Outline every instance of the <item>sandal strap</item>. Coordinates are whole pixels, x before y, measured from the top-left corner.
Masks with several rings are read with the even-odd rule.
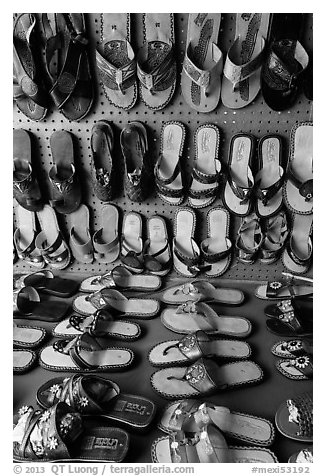
[[[299,395],[287,400],[286,402],[289,412],[289,421],[297,423],[299,427],[298,436],[304,436],[311,437],[313,433],[313,402],[312,395],[309,392]]]
[[[91,238],[86,242],[82,244],[79,241],[76,237],[77,236],[74,227],[72,227],[70,231],[70,236],[71,244],[74,248],[77,251],[78,255],[86,257],[92,256],[93,252],[93,246]],[[89,236],[89,229],[87,228],[85,229],[87,236]]]
[[[46,233],[42,231],[37,235],[36,242],[36,248],[40,251],[43,258],[45,262],[51,264],[61,262],[67,259],[69,255],[69,250],[64,240],[60,231],[58,233],[57,237],[51,245],[47,245],[47,238]],[[60,248],[63,243],[65,245],[65,249],[59,254],[53,254]]]
[[[152,41],[154,42],[147,43],[142,47],[139,50],[137,57],[137,75],[140,82],[152,95],[160,91],[165,90],[172,85],[176,77],[176,64],[174,56],[174,50],[172,42],[165,43],[167,42]],[[158,63],[149,71],[143,70],[144,66],[147,62],[149,49],[154,48],[159,44],[164,45],[166,51],[164,55],[162,54]]]
[[[98,367],[98,365],[93,365],[87,362],[80,354],[80,350],[86,350],[90,351],[95,350],[100,350],[102,349],[97,342],[94,337],[91,337],[89,333],[85,333],[80,336],[76,336],[73,340],[65,339],[54,342],[53,345],[54,350],[64,354],[68,354],[77,367],[82,370],[96,370]]]
[[[204,70],[199,67],[194,63],[190,57],[191,56],[191,44],[190,42],[186,50],[183,64],[183,68],[188,77],[196,84],[200,87],[203,88],[206,93],[207,88],[208,89],[212,79],[221,75],[223,68],[223,55],[221,51],[215,43],[212,43],[212,60],[214,61],[214,65],[208,70]]]
[[[201,347],[201,343],[209,343],[211,339],[209,337],[204,331],[200,330],[196,332],[188,335],[184,337],[178,342],[177,347],[182,354],[189,360],[193,361],[205,356]]]
[[[29,244],[25,249],[22,249],[20,245],[21,241],[20,239],[21,235],[20,229],[18,227],[15,231],[14,236],[14,242],[17,252],[18,257],[21,259],[27,259],[32,262],[39,263],[43,262],[43,258],[41,254],[40,255],[31,257],[31,253],[36,249],[36,245],[35,242],[38,234],[35,230],[34,233],[32,240]]]
[[[254,183],[249,177],[249,185],[248,187],[244,187],[238,184],[232,177],[231,170],[230,172],[227,179],[230,186],[234,194],[241,200],[240,204],[246,204],[250,199],[253,193],[254,189]],[[250,170],[250,174],[251,172],[250,168],[248,167],[248,168]]]
[[[122,67],[117,67],[113,64],[106,58],[104,58],[100,52],[96,49],[96,64],[102,81],[104,85],[111,89],[118,90],[123,94],[125,94],[125,92],[136,80],[136,76],[137,66],[135,56],[132,47],[129,42],[125,39],[126,48],[128,55],[128,61]]]
[[[176,463],[180,464],[187,463],[198,463],[200,462],[196,448],[196,445],[199,441],[199,437],[196,433],[193,438],[187,437],[185,433],[181,430],[170,433],[168,437],[169,439],[170,455],[172,463]]]
[[[306,202],[308,202],[312,201],[313,197],[313,179],[305,180],[307,181],[302,181],[296,177],[293,171],[291,166],[290,166],[286,174],[287,178],[298,190],[300,195],[304,197]]]
[[[103,256],[107,253],[113,251],[116,246],[117,246],[119,242],[119,238],[118,233],[116,236],[111,242],[107,243],[99,243],[98,241],[101,237],[103,232],[103,228],[100,229],[94,233],[93,238],[93,243],[94,251],[95,255],[99,256]]]
[[[162,185],[163,186],[171,184],[181,172],[180,160],[180,156],[172,174],[169,178],[164,178],[159,174],[159,170],[160,166],[163,156],[161,154],[157,161],[154,168],[155,179],[156,179],[158,185]]]
[[[201,252],[205,262],[212,263],[216,263],[224,259],[230,255],[232,250],[232,243],[228,237],[226,237],[225,240],[226,249],[222,251],[214,253],[208,253],[210,241],[211,242],[213,242],[213,238],[206,238],[208,239],[202,241],[201,244]]]
[[[179,198],[183,197],[184,192],[184,188],[176,189],[169,188],[163,185],[158,181],[156,181],[156,185],[159,193],[167,197],[174,198]]]
[[[26,311],[23,307],[26,301],[25,298],[23,301],[19,299],[23,293],[28,296],[28,301],[31,302],[40,302],[40,297],[36,289],[30,286],[25,286],[27,287],[23,287],[16,289],[13,290],[13,312],[18,311],[25,315],[31,315],[33,311],[26,312]]]
[[[218,372],[219,368],[216,363],[208,359],[200,358],[194,363],[185,369],[185,373],[180,379],[172,376],[169,378],[173,378],[187,382],[193,388],[200,392],[200,394],[205,394],[213,392],[219,389],[225,388],[226,385],[218,380]]]
[[[194,190],[190,188],[188,191],[188,196],[194,199],[208,198],[212,197],[216,195],[219,188],[219,185],[217,185],[217,186],[201,190]]]
[[[180,401],[179,401],[175,409],[171,415],[168,426],[169,430],[173,431],[173,432],[182,430],[185,422],[186,424],[189,420],[189,415],[192,414],[195,409],[198,408],[199,402],[193,399],[185,399]]]
[[[259,186],[261,182],[261,179],[255,182],[256,192],[257,198],[262,201],[263,206],[264,205],[265,207],[268,203],[281,188],[284,182],[285,177],[284,170],[280,165],[279,170],[281,175],[279,179],[271,185],[268,187],[264,188],[260,188]]]
[[[200,259],[200,251],[195,251],[194,246],[193,249],[193,253],[194,253],[192,257],[186,256],[180,249],[176,240],[174,237],[173,242],[173,249],[174,253],[179,260],[184,264],[186,265],[189,271],[193,273],[195,272],[199,272],[202,267],[200,265],[199,267]],[[192,244],[196,246],[197,248],[197,245],[193,238],[191,238]]]
[[[87,316],[74,315],[70,316],[69,321],[69,325],[75,329],[83,333],[86,332],[94,336],[100,337],[101,333],[97,329],[99,321],[111,322],[113,321],[113,317],[111,313],[104,309],[99,309],[91,315]],[[107,335],[104,331],[103,336]]]
[[[170,269],[172,262],[172,257],[170,253],[169,252],[169,256],[168,261],[164,262],[159,261],[157,258],[169,249],[169,244],[168,240],[166,240],[165,245],[159,250],[155,253],[151,254],[147,253],[150,244],[150,240],[149,239],[145,241],[144,248],[144,259],[145,267],[150,270],[157,271],[163,271],[167,269]]]

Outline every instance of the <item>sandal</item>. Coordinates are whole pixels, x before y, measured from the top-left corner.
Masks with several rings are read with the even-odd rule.
[[[290,271],[297,274],[302,274],[308,271],[312,262],[312,243],[311,236],[313,224],[313,214],[308,215],[292,214],[292,228],[290,236],[282,255],[282,261],[285,267]]]
[[[200,330],[186,336],[180,340],[172,340],[163,342],[156,345],[151,349],[148,355],[149,362],[154,366],[170,367],[173,365],[180,365],[195,361],[202,357],[213,356],[217,358],[230,359],[228,358],[241,359],[245,359],[249,357],[251,353],[251,347],[245,342],[234,340],[228,340],[224,339],[218,340],[212,340],[204,331]]]
[[[139,50],[137,56],[137,75],[139,80],[140,96],[145,105],[153,110],[161,110],[169,103],[174,93],[176,85],[176,64],[174,48],[175,39],[174,26],[174,13],[142,13],[143,39],[143,45]]]
[[[37,234],[35,219],[35,213],[29,211],[18,205],[15,208],[15,214],[17,223],[17,227],[14,233],[14,244],[17,252],[18,258],[25,261],[30,266],[40,269],[44,267],[45,263],[41,252],[37,249],[35,241],[38,233]]]
[[[221,98],[224,105],[229,108],[236,109],[244,107],[251,103],[260,91],[260,74],[265,52],[265,44],[268,34],[270,18],[270,13],[237,13],[236,18],[235,39],[228,51],[226,60],[224,65],[221,94]]]
[[[261,299],[268,299],[275,300],[286,299],[295,296],[306,296],[308,297],[313,295],[313,279],[308,277],[298,276],[293,275],[290,273],[282,273],[286,278],[273,281],[269,281],[265,284],[260,285],[256,288],[255,292],[255,296]]]
[[[275,304],[270,305],[264,308],[264,312],[266,316],[273,318],[278,318],[282,314],[292,312],[299,316],[300,318],[306,320],[306,319],[313,320],[313,295],[308,295],[306,296],[295,296],[290,299],[280,301]]]
[[[119,370],[119,371],[130,367],[134,360],[134,352],[128,348],[112,347],[107,347],[103,348],[98,339],[86,332],[81,335],[77,336],[71,340],[67,339],[57,341],[42,350],[39,357],[39,364],[47,370],[63,372],[67,371],[76,372],[97,372]]]
[[[144,430],[150,426],[156,412],[156,405],[150,400],[141,396],[121,393],[119,386],[114,382],[106,378],[94,375],[84,375],[74,374],[70,377],[66,378],[60,377],[52,379],[43,384],[37,391],[36,398],[37,402],[42,408],[47,409],[60,402],[65,402],[75,411],[79,412],[83,415],[88,416],[93,415],[102,418],[108,419],[111,423],[121,424],[128,427],[133,430]]]
[[[143,251],[142,228],[142,219],[141,215],[135,212],[127,212],[124,216],[123,221],[121,239],[120,261],[126,268],[135,273],[142,273],[144,269]]]
[[[255,141],[254,137],[248,134],[239,133],[233,136],[230,143],[230,147],[228,165],[227,179],[222,197],[224,206],[234,215],[243,217],[249,215],[252,209],[252,198],[254,191],[254,178],[251,168],[253,160],[255,145]]]
[[[181,163],[180,163],[183,150],[186,131],[185,127],[182,123],[175,121],[169,121],[164,123],[161,130],[160,143],[160,154],[155,165],[154,171],[155,177],[155,181],[157,192],[161,199],[172,205],[180,205],[184,198],[184,193],[182,172]]]
[[[271,351],[273,355],[287,359],[295,358],[301,356],[305,354],[313,354],[313,345],[312,341],[299,339],[294,339],[296,340],[282,341],[276,343],[272,346]]]
[[[172,258],[165,221],[162,217],[155,215],[148,218],[147,223],[147,239],[144,245],[144,268],[153,275],[164,276],[170,271],[172,264]]]
[[[151,377],[151,385],[155,391],[165,398],[169,399],[173,399],[203,396],[215,394],[219,391],[250,384],[256,384],[262,380],[263,376],[262,369],[254,362],[247,360],[229,363],[219,367],[216,362],[205,358],[201,358],[188,367],[175,367],[162,369],[155,372]]]
[[[72,254],[77,261],[82,263],[89,264],[93,263],[94,257],[94,252],[93,247],[92,240],[89,229],[89,210],[87,206],[82,203],[77,210],[73,212],[67,217],[69,224],[69,246],[71,250]]]
[[[268,330],[273,333],[285,337],[294,337],[296,338],[312,336],[313,330],[313,322],[309,320],[302,319],[294,310],[289,312],[285,312],[277,317],[267,319],[266,324]]]
[[[266,219],[263,225],[263,229],[264,235],[260,250],[260,254],[259,258],[261,263],[267,264],[271,264],[275,262],[279,257],[286,244],[286,241],[289,233],[287,219],[285,211],[280,211],[279,214]]]
[[[217,126],[210,124],[203,124],[196,129],[194,141],[195,149],[195,158],[192,169],[191,183],[188,191],[190,207],[199,208],[203,208],[213,203],[216,197],[221,179],[221,163],[218,158],[219,145],[220,141],[220,134]]]
[[[13,330],[13,343],[14,347],[30,348],[33,349],[39,347],[42,342],[46,339],[46,333],[45,329],[39,327],[18,325],[14,321]]]
[[[17,280],[14,276],[14,288],[19,289],[24,287],[31,286],[39,292],[40,292],[58,297],[65,298],[70,297],[74,295],[78,289],[78,282],[70,279],[62,278],[53,275],[53,273],[49,270],[42,270],[26,275],[21,275]]]
[[[211,266],[211,268],[205,272],[206,276],[211,277],[218,277],[225,273],[231,264],[231,259],[232,243],[229,237],[230,221],[230,216],[228,211],[222,206],[218,206],[209,210],[206,217],[208,230],[207,231],[208,237],[202,241],[200,247],[204,262],[204,266]]]
[[[220,334],[238,338],[246,337],[251,333],[252,327],[250,321],[246,318],[235,316],[226,316],[218,315],[207,303],[199,302],[193,303],[189,302],[182,304],[176,308],[166,308],[161,315],[161,320],[164,326],[170,330],[177,333],[186,334],[192,333],[201,330],[209,334]]]
[[[219,103],[221,87],[221,76],[223,68],[223,55],[217,44],[220,26],[221,14],[217,13],[189,13],[186,45],[181,78],[181,87],[183,96],[188,105],[197,111],[207,113],[213,111]]]
[[[296,463],[300,464],[313,463],[313,447],[311,446],[307,448],[305,448],[291,455],[288,461],[290,463]]]
[[[300,394],[287,400],[281,404],[276,413],[275,418],[276,426],[280,433],[286,437],[297,441],[311,443],[313,442],[313,401],[312,392],[309,392]]]
[[[101,206],[101,219],[102,227],[93,234],[93,239],[94,257],[99,263],[108,264],[118,260],[120,250],[118,229],[119,217],[119,212],[117,206],[110,204]]]
[[[174,221],[174,234],[175,236],[173,240],[173,258],[174,268],[177,273],[187,277],[193,277],[201,271],[199,265],[200,259],[200,250],[194,239],[194,234],[196,222],[196,215],[192,209],[180,207],[175,214]]]
[[[41,301],[39,294],[34,288],[29,286],[30,287],[24,287],[13,291],[13,307],[14,317],[18,317],[21,319],[45,321],[46,322],[56,322],[61,320],[67,313],[70,308],[70,304],[68,303],[57,300],[45,301]]]
[[[235,255],[239,261],[245,264],[253,264],[256,259],[259,252],[263,243],[264,237],[261,229],[260,222],[258,218],[254,212],[250,215],[242,218],[240,226],[238,230],[235,245]]]
[[[34,350],[26,349],[13,349],[13,373],[16,374],[20,374],[28,372],[35,364],[37,359],[37,355]]]
[[[131,109],[135,105],[137,98],[138,90],[136,78],[136,63],[134,51],[130,43],[130,13],[101,13],[101,41],[96,51],[96,61],[97,69],[104,93],[110,103],[117,107],[127,110]]]
[[[276,362],[276,367],[279,371],[282,374],[288,378],[294,380],[309,380],[313,378],[313,358],[311,354],[302,354],[302,355],[293,359],[281,359]]]

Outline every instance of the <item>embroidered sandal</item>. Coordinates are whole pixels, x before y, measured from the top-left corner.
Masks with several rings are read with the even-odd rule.
[[[273,281],[270,281],[266,283],[258,286],[255,291],[256,296],[261,299],[270,299],[275,300],[286,299],[290,297],[297,296],[312,296],[313,292],[313,279],[308,277],[300,276],[296,276],[290,273],[282,273],[285,278]]]
[[[284,359],[291,359],[299,357],[305,354],[313,354],[313,344],[312,340],[292,339],[294,340],[282,341],[278,342],[273,345],[271,349],[272,354],[276,356],[281,357]]]
[[[290,379],[295,380],[309,380],[313,378],[313,358],[311,354],[301,354],[303,355],[290,359],[281,359],[276,362],[276,367],[280,373]]]

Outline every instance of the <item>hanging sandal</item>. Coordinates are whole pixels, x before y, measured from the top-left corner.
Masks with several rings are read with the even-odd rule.
[[[263,224],[263,229],[264,235],[260,250],[260,262],[266,264],[271,264],[275,262],[279,257],[286,243],[287,238],[289,233],[286,215],[284,211],[280,211],[278,215],[266,219],[266,220]]]
[[[286,377],[293,380],[311,380],[313,377],[313,358],[311,354],[303,354],[295,358],[289,359],[281,359],[276,362],[276,367],[279,371],[282,374]]]
[[[14,317],[19,317],[19,319],[34,320],[38,320],[48,322],[56,322],[61,320],[67,313],[70,307],[69,303],[56,300],[46,301],[42,301],[38,293],[34,288],[29,286],[30,287],[24,287],[13,291],[13,307]]]
[[[101,221],[102,227],[95,232],[92,239],[95,259],[100,263],[107,264],[114,262],[118,259],[120,250],[118,229],[119,217],[119,212],[117,206],[110,204],[101,206]]]
[[[180,205],[184,198],[184,190],[181,163],[180,163],[183,150],[186,131],[185,127],[182,123],[175,121],[169,121],[164,123],[161,130],[160,143],[160,154],[155,165],[154,171],[155,177],[155,181],[157,192],[161,199],[172,205]]]
[[[263,242],[264,238],[261,228],[259,220],[255,213],[253,213],[246,217],[242,218],[240,226],[238,230],[235,245],[235,252],[237,259],[241,262],[245,264],[253,264],[259,252]]]
[[[313,399],[312,392],[306,392],[290,398],[281,404],[276,413],[275,418],[276,426],[280,433],[286,437],[297,441],[311,443],[313,442]]]
[[[313,279],[308,277],[300,276],[296,276],[290,273],[283,273],[284,277],[285,278],[273,281],[269,281],[266,283],[258,286],[255,291],[255,296],[261,299],[270,299],[275,300],[286,299],[290,297],[297,296],[309,296],[313,294]]]
[[[89,210],[87,206],[82,203],[77,210],[69,214],[67,218],[69,223],[69,246],[73,256],[79,262],[87,264],[91,264],[94,259],[94,253],[92,241],[89,229]]]
[[[285,267],[290,271],[297,274],[302,274],[308,271],[312,262],[312,243],[311,236],[313,224],[313,214],[308,215],[292,214],[292,228],[290,236],[282,255],[282,261]]]
[[[274,344],[271,349],[272,354],[276,356],[281,357],[284,359],[292,359],[301,356],[305,354],[313,354],[313,342],[308,340],[296,339],[286,341],[281,341]]]
[[[200,269],[199,265],[200,261],[200,250],[194,239],[194,235],[196,222],[196,216],[193,210],[181,207],[176,211],[174,219],[174,233],[175,237],[173,240],[173,258],[174,268],[177,273],[187,277],[194,277],[199,273]]]
[[[147,271],[153,275],[164,276],[170,271],[172,264],[172,258],[165,221],[162,217],[155,215],[148,218],[147,223],[147,234],[148,238],[144,244],[144,266]]]
[[[186,45],[181,78],[181,87],[183,96],[188,105],[197,111],[207,113],[213,111],[219,103],[221,86],[221,76],[223,68],[223,55],[217,44],[220,26],[221,14],[215,13],[189,13]]]
[[[58,297],[65,298],[70,297],[75,294],[78,289],[78,282],[73,280],[56,276],[49,270],[42,270],[26,275],[21,275],[17,280],[14,276],[14,288],[17,289],[28,286],[31,286],[39,292],[40,292]]]
[[[135,273],[140,273],[144,270],[143,251],[142,228],[142,220],[141,215],[135,212],[127,212],[124,216],[123,221],[121,239],[121,244],[120,259],[122,263],[126,268]]]
[[[45,329],[39,327],[31,326],[27,326],[19,325],[14,322],[13,329],[13,343],[14,347],[33,349],[39,347],[46,338],[46,333]]]
[[[194,141],[195,149],[195,158],[192,169],[191,183],[188,191],[190,207],[199,208],[203,208],[213,203],[216,197],[221,179],[221,171],[222,165],[218,158],[219,145],[220,141],[220,134],[217,126],[210,124],[203,124],[196,129]]]
[[[35,243],[37,234],[35,219],[35,213],[29,211],[18,205],[15,209],[15,214],[17,223],[17,227],[14,233],[14,244],[17,252],[18,258],[25,261],[29,265],[39,269],[43,268],[45,264],[42,254],[37,248]]]
[[[28,372],[35,364],[37,360],[37,355],[35,351],[28,349],[13,349],[13,374],[20,374]]]
[[[130,23],[131,17],[130,13],[101,13],[101,41],[96,51],[96,61],[97,69],[104,93],[110,103],[117,107],[127,110],[131,109],[136,103],[138,91],[136,77],[136,70],[137,68],[134,51],[130,43]]]

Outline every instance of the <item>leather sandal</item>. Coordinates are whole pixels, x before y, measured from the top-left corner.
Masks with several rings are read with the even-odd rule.
[[[79,285],[77,281],[71,279],[63,278],[56,276],[49,270],[42,270],[26,275],[21,275],[17,279],[14,275],[14,288],[17,289],[28,286],[31,286],[39,292],[46,294],[52,295],[58,297],[65,298],[70,297],[75,294],[78,289]]]
[[[278,280],[270,281],[264,284],[260,285],[256,288],[255,293],[256,297],[263,299],[270,299],[275,300],[286,299],[295,296],[313,296],[313,279],[305,276],[297,276],[290,273],[282,273],[285,277]]]
[[[200,249],[194,239],[194,235],[196,222],[196,216],[194,211],[188,208],[179,207],[175,214],[174,221],[174,234],[175,236],[173,240],[173,258],[174,268],[177,273],[187,277],[194,277],[200,272]]]
[[[264,239],[259,220],[255,213],[252,214],[243,218],[242,218],[240,226],[238,230],[235,245],[235,255],[239,261],[245,264],[252,264],[256,260]]]
[[[117,260],[119,256],[120,248],[118,231],[119,219],[119,212],[117,206],[110,204],[101,206],[101,228],[94,232],[92,239],[95,259],[99,262],[105,264],[111,263]]]
[[[73,257],[79,262],[87,264],[91,264],[94,259],[94,252],[91,235],[89,229],[89,210],[87,206],[82,204],[75,211],[68,215],[69,229],[69,244]]]
[[[127,212],[124,216],[123,221],[121,239],[120,261],[126,268],[135,273],[142,273],[144,267],[143,250],[142,227],[142,219],[141,215],[135,212]]]
[[[147,239],[144,244],[144,266],[147,271],[153,275],[164,276],[170,271],[172,264],[172,256],[168,238],[165,220],[162,217],[155,215],[148,218],[147,223]]]
[[[38,347],[42,344],[46,338],[47,334],[44,328],[32,326],[17,325],[14,320],[13,327],[13,343],[14,347],[23,348],[34,349]]]
[[[281,314],[277,317],[267,319],[266,324],[268,330],[273,333],[285,337],[292,337],[296,338],[312,336],[313,332],[313,325],[312,321],[303,319],[294,311],[289,311]]]
[[[280,433],[286,437],[296,441],[311,443],[313,442],[313,397],[312,392],[305,392],[291,397],[281,404],[276,413],[275,418],[275,424]]]
[[[266,316],[274,318],[278,318],[282,314],[289,312],[293,312],[301,318],[307,320],[307,319],[312,320],[313,318],[313,298],[312,294],[307,296],[294,296],[289,299],[282,300],[274,304],[265,307],[264,312]]]
[[[313,344],[312,340],[293,339],[286,341],[281,341],[274,344],[271,349],[272,354],[276,356],[280,357],[284,359],[292,359],[301,356],[305,354],[313,354]]]
[[[313,249],[311,236],[313,224],[313,214],[308,215],[292,214],[292,228],[288,242],[287,242],[282,255],[282,261],[285,267],[290,271],[297,274],[302,274],[308,271],[312,262],[312,253]]]
[[[275,363],[276,367],[281,374],[290,379],[295,380],[311,380],[313,377],[313,356],[310,354],[303,354],[299,356],[291,359],[280,359]]]
[[[32,286],[27,286],[13,291],[13,309],[14,317],[27,320],[36,320],[48,322],[56,322],[62,320],[70,308],[70,304],[68,303],[57,300],[45,301],[41,301],[40,295],[38,293]]]
[[[260,262],[266,264],[272,264],[278,259],[286,244],[286,242],[289,233],[287,219],[286,215],[284,211],[280,211],[279,214],[266,219],[262,224],[264,237],[261,246],[259,256]]]
[[[32,368],[33,368],[37,360],[37,355],[35,351],[28,349],[13,349],[13,374],[20,374],[28,372]]]
[[[40,269],[44,267],[45,263],[42,254],[36,246],[36,238],[38,234],[36,227],[35,214],[34,212],[30,212],[19,205],[15,209],[15,213],[17,224],[14,234],[14,243],[17,253],[18,258],[24,261],[29,265],[35,268]]]

